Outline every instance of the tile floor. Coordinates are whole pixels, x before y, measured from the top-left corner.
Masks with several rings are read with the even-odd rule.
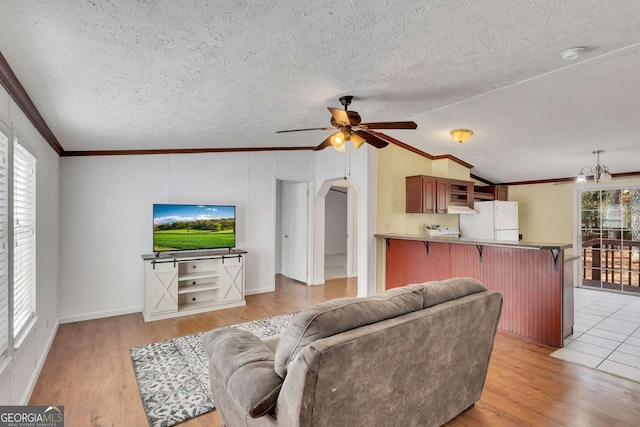
[[[576,288],[574,292],[575,298],[574,307],[575,311],[574,330],[573,335],[565,339],[565,347],[551,354],[552,356],[640,382],[640,296],[628,295],[580,288]]]

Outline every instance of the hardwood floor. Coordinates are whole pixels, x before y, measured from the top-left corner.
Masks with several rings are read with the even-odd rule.
[[[61,325],[30,400],[31,405],[65,405],[66,426],[147,426],[129,354],[130,347],[211,329],[215,327],[296,311],[314,303],[343,296],[356,296],[357,284],[355,279],[340,279],[328,281],[326,285],[310,287],[278,276],[275,293],[247,296],[247,306],[149,323],[144,323],[141,313]],[[482,398],[476,405],[450,422],[450,426],[509,426],[520,425],[543,426],[640,426],[640,383],[635,382],[550,357],[554,349],[499,332],[497,337]],[[223,426],[215,411],[184,423],[184,427],[207,426]]]

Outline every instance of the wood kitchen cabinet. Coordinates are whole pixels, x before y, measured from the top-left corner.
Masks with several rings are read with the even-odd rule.
[[[493,200],[504,201],[508,201],[508,187],[500,185],[492,185],[488,186],[474,186],[474,199],[480,201]]]
[[[473,203],[473,182],[419,175],[406,177],[406,213],[447,213],[447,206],[467,206],[472,207]]]

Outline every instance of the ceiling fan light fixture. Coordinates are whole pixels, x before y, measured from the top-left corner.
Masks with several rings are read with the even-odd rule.
[[[341,153],[344,153],[346,150],[346,145],[344,143],[340,146],[335,146],[334,144],[333,148],[337,151]]]
[[[460,143],[462,143],[466,141],[472,134],[473,136],[473,131],[472,131],[468,129],[455,129],[450,132],[451,135],[454,140]]]
[[[360,136],[356,134],[352,134],[350,139],[352,143],[356,149],[360,148],[366,141],[365,139]]]
[[[341,131],[339,131],[332,135],[330,141],[334,148],[339,148],[344,146],[345,144],[346,137],[344,133]]]

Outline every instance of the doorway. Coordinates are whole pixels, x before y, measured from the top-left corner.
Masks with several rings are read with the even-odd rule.
[[[324,250],[325,258],[324,279],[328,280],[347,277],[347,254],[348,232],[348,196],[349,186],[348,181],[343,180],[333,181],[333,183],[325,197],[325,241]]]
[[[304,182],[277,180],[276,191],[276,272],[294,280],[308,284],[308,233],[309,184]]]
[[[316,200],[316,220],[321,224],[316,224],[315,255],[315,283],[319,284],[329,280],[343,278],[354,278],[358,276],[358,234],[357,205],[358,193],[356,188],[351,181],[343,178],[325,181],[318,192]]]
[[[640,294],[640,187],[623,187],[579,190],[578,195],[580,232],[577,237],[581,260],[581,287],[629,293]]]

